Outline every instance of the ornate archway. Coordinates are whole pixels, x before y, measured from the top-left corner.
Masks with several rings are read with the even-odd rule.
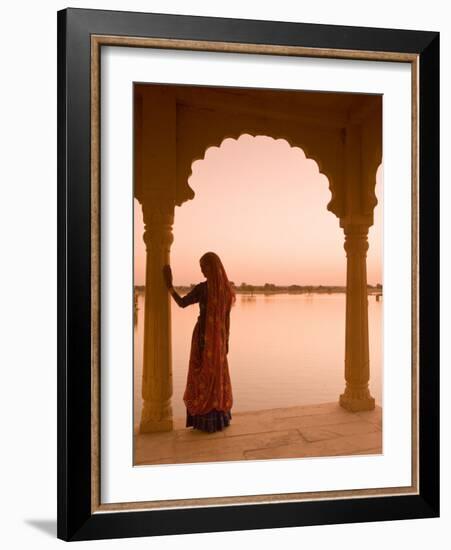
[[[143,374],[142,395],[144,403],[140,427],[142,432],[172,430],[172,390],[171,325],[169,299],[161,274],[161,267],[169,262],[175,208],[195,196],[188,184],[192,163],[202,158],[209,146],[219,146],[226,137],[238,138],[243,133],[281,138],[302,149],[308,157],[316,161],[320,171],[327,176],[331,193],[328,209],[338,218],[345,235],[344,246],[347,258],[345,373],[346,387],[339,399],[342,406],[351,411],[374,409],[374,400],[369,393],[369,361],[366,256],[368,245],[368,229],[373,223],[373,211],[377,202],[374,191],[377,171],[382,155],[382,97],[372,95],[184,86],[136,85],[134,90],[135,124],[135,196],[142,205],[145,228],[144,236],[147,252]]]

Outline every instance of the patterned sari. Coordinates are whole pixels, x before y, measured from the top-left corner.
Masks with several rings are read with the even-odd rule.
[[[206,284],[202,282],[194,288],[183,305],[177,301],[182,307],[196,301],[202,302],[202,294],[206,298],[205,319],[199,318],[193,330],[186,388],[183,397],[187,412],[187,427],[192,426],[201,430],[211,432],[220,430],[229,424],[231,417],[231,410],[233,402],[232,390],[227,358],[228,346],[230,310],[235,299],[235,294],[229,282],[220,258],[214,252],[207,252],[202,258],[202,262],[209,266]],[[206,288],[206,292],[201,291]]]

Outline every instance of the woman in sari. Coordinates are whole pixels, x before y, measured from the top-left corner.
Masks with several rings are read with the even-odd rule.
[[[199,303],[200,312],[192,334],[191,347],[186,388],[183,398],[187,411],[186,426],[208,432],[219,431],[230,424],[233,398],[227,358],[230,326],[230,310],[235,300],[235,295],[219,256],[213,252],[207,252],[200,258],[200,269],[207,280],[194,286],[188,294],[182,297],[175,291],[172,282],[172,273],[169,265],[164,266],[163,275],[169,292],[180,307],[185,307],[192,304]]]

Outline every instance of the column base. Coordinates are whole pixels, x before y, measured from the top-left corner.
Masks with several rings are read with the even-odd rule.
[[[347,410],[351,412],[357,412],[373,410],[375,407],[375,399],[371,396],[368,388],[367,387],[363,389],[362,388],[352,389],[347,387],[344,393],[340,395],[339,400],[340,406]]]
[[[146,433],[165,432],[173,430],[173,423],[172,419],[158,421],[141,419],[139,431],[142,433]]]
[[[139,429],[140,433],[147,433],[173,431],[172,407],[167,404],[164,406],[154,406],[156,405],[151,406],[149,402],[145,401],[144,400],[143,405],[141,420]]]

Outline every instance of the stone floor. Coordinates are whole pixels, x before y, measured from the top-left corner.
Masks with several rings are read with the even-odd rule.
[[[184,427],[185,419],[176,419],[173,432],[139,434],[135,428],[135,465],[162,464],[242,460],[313,457],[365,454],[380,454],[382,450],[382,410],[378,406],[374,411],[354,413],[345,411],[336,403],[327,403],[317,405],[292,407],[239,413],[232,412],[232,423],[221,432],[210,434]]]

